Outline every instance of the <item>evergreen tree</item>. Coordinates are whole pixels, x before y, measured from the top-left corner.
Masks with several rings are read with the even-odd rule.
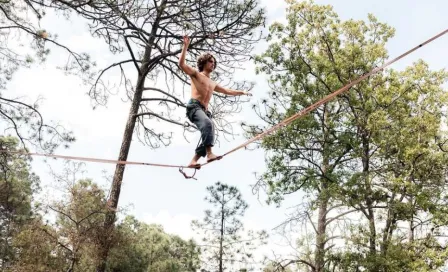
[[[442,151],[446,136],[439,128],[443,123],[443,110],[447,102],[447,96],[441,85],[448,79],[445,71],[432,71],[422,60],[403,71],[385,70],[366,79],[339,96],[263,140],[261,146],[267,150],[268,169],[262,176],[259,185],[267,191],[269,202],[280,204],[284,195],[300,192],[306,196],[297,207],[304,207],[285,221],[299,221],[310,225],[315,242],[310,244],[307,233],[297,241],[300,250],[296,260],[288,263],[296,263],[306,271],[358,271],[362,269],[369,271],[394,271],[398,269],[428,271],[441,266],[446,257],[445,243],[441,239],[446,222],[440,219],[440,214],[445,214],[446,200],[446,154]],[[274,125],[380,65],[388,58],[385,44],[394,35],[394,30],[370,14],[367,21],[341,21],[330,6],[289,0],[287,24],[275,23],[270,27],[268,50],[256,58],[258,72],[267,73],[272,90],[269,100],[263,101],[263,106],[254,108],[267,126]],[[248,126],[250,137],[260,131],[260,127]],[[403,226],[407,226],[406,236],[401,232]]]
[[[149,225],[139,221],[131,216],[126,216],[122,223],[117,225],[118,239],[117,243],[111,251],[110,259],[108,262],[107,270],[116,272],[123,271],[147,272],[168,271],[178,272],[187,271],[196,271],[199,267],[199,258],[200,252],[198,247],[193,240],[184,240],[178,236],[169,234],[164,231],[162,226],[153,224]]]
[[[22,231],[23,227],[29,222],[33,220],[33,209],[32,205],[33,199],[33,194],[37,192],[39,188],[39,178],[31,171],[30,162],[30,158],[22,155],[10,154],[9,151],[15,152],[20,151],[18,148],[19,142],[16,138],[8,137],[0,137],[0,150],[5,151],[0,153],[0,269],[7,269],[18,258],[17,251],[13,244],[13,238]]]
[[[203,237],[201,246],[204,259],[204,268],[208,271],[233,271],[238,267],[245,267],[254,263],[253,251],[260,245],[264,243],[267,235],[264,231],[258,232],[249,230],[246,234],[241,219],[249,205],[242,199],[242,195],[236,187],[218,182],[213,186],[206,187],[208,194],[205,199],[213,208],[205,210],[205,218],[201,221],[194,220],[192,223],[193,228]]]

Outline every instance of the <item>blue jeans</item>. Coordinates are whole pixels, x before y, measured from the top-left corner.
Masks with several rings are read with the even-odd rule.
[[[201,133],[201,143],[197,147],[195,151],[198,156],[202,157],[206,157],[206,147],[212,147],[214,144],[214,125],[211,119],[212,118],[211,114],[208,110],[206,111],[204,106],[198,100],[194,99],[190,99],[186,106],[186,115],[191,122],[194,123]]]

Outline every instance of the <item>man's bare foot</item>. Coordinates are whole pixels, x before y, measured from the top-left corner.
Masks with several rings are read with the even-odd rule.
[[[208,153],[210,154],[207,154],[207,162],[211,162],[215,160],[218,160],[222,158],[221,156],[216,156],[216,155],[212,153]]]
[[[192,160],[188,166],[189,167],[195,168],[199,169],[200,168],[200,164],[196,161],[198,161],[200,157],[197,155],[195,155]]]

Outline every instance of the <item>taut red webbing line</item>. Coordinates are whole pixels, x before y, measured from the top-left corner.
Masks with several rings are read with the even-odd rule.
[[[265,131],[250,139],[246,142],[238,146],[224,154],[220,157],[223,157],[240,149],[261,138],[266,135],[283,126],[287,125],[296,119],[306,114],[340,94],[369,76],[383,69],[393,63],[423,46],[442,36],[448,32],[448,28],[442,32],[421,44],[411,49],[399,56],[392,60],[387,62],[380,67],[378,67],[360,77],[354,81],[335,91],[328,95],[322,99],[299,112],[287,118],[278,124]],[[206,165],[207,163],[201,164]]]
[[[175,165],[159,164],[142,162],[124,161],[113,160],[82,157],[71,156],[57,155],[46,154],[36,153],[31,153],[18,151],[14,151],[0,150],[0,153],[9,153],[25,155],[43,156],[46,157],[60,158],[72,160],[77,160],[95,162],[107,163],[118,164],[144,165],[149,166],[168,167],[177,168],[182,168],[186,166]]]
[[[8,153],[26,155],[43,156],[45,157],[60,158],[72,160],[77,160],[95,162],[106,163],[119,164],[142,165],[149,166],[166,167],[175,168],[179,168],[179,170],[187,179],[191,178],[195,179],[194,176],[196,172],[196,168],[193,175],[191,176],[186,175],[182,170],[184,168],[194,168],[192,167],[177,165],[160,164],[143,162],[123,161],[114,160],[102,159],[83,157],[70,156],[60,155],[54,155],[37,153],[29,152],[14,151],[0,150],[0,153]]]
[[[448,32],[448,28],[442,32],[413,48],[392,60],[387,62],[380,67],[374,69],[368,73],[363,75],[354,81],[333,92],[322,99],[299,112],[287,118],[278,124],[263,132],[250,139],[246,142],[240,145],[220,156],[221,158],[234,152],[242,148],[276,130],[291,123],[291,122],[308,113],[342,93],[369,76],[381,70],[421,47],[444,35]],[[182,168],[196,168],[186,166],[150,163],[142,162],[122,161],[92,158],[69,156],[34,153],[27,153],[25,152],[0,150],[0,152],[4,152],[28,155],[42,156],[58,158],[96,162],[119,164],[144,165],[149,166],[166,167],[179,168],[179,171],[187,178],[194,178],[188,176],[182,172]],[[204,166],[212,162],[206,162],[200,166]]]

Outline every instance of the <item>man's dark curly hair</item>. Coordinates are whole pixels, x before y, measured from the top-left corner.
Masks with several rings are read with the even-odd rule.
[[[197,62],[197,66],[200,72],[202,72],[206,63],[211,59],[215,60],[214,61],[214,68],[215,70],[217,66],[217,62],[216,59],[212,54],[208,53],[205,53],[198,57]]]

